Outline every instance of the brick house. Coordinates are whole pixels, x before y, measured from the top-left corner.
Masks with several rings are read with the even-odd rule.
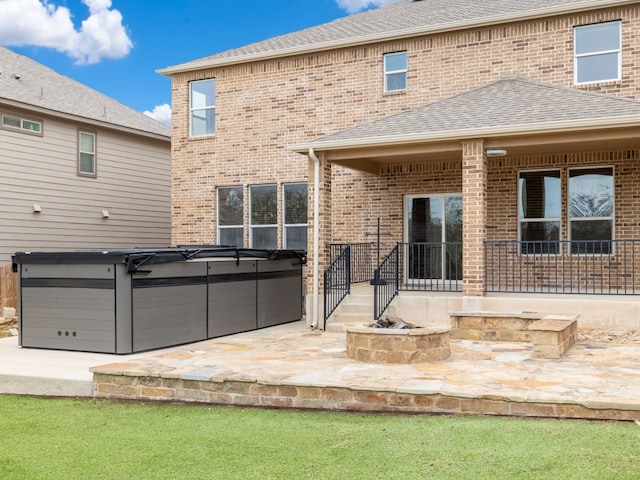
[[[344,286],[370,264],[378,270],[365,275],[376,294],[370,305],[375,317],[387,308],[409,320],[447,322],[451,310],[546,311],[553,313],[580,313],[584,326],[639,328],[640,302],[637,286],[640,264],[640,196],[637,191],[640,162],[640,87],[636,57],[640,52],[640,1],[586,0],[415,0],[403,2],[160,70],[172,79],[173,97],[172,161],[172,243],[222,243],[264,248],[309,248],[307,322],[317,328],[349,290]],[[330,300],[322,307],[322,291]]]

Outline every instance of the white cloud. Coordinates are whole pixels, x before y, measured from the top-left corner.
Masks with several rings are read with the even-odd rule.
[[[406,0],[335,0],[339,7],[345,10],[349,13],[355,13],[359,11],[363,10],[367,8],[375,8],[395,3],[398,3]]]
[[[163,104],[158,106],[154,107],[153,111],[144,111],[143,113],[148,116],[165,124],[171,126],[171,106],[167,104]]]
[[[81,64],[97,63],[103,58],[122,58],[130,52],[132,43],[122,22],[123,18],[119,10],[111,10],[112,0],[82,0],[89,9],[89,17],[82,21],[80,29],[76,30],[72,20],[72,14],[68,8],[54,5],[50,0],[0,0],[0,44],[19,46],[31,45],[52,48],[66,53]]]

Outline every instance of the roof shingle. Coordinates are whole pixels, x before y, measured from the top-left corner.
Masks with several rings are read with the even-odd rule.
[[[170,137],[171,131],[169,127],[102,94],[82,84],[60,74],[33,60],[0,46],[0,101],[5,100],[45,110],[79,117],[89,120],[140,131],[144,133]]]

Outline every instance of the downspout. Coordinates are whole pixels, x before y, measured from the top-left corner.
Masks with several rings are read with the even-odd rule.
[[[308,153],[314,164],[314,197],[313,202],[314,208],[313,247],[313,291],[312,295],[313,307],[313,313],[311,325],[311,329],[316,329],[319,322],[319,215],[320,195],[319,191],[320,185],[320,160],[315,154],[314,149],[310,148]]]

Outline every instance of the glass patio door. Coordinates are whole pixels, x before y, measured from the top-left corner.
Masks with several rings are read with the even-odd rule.
[[[461,195],[421,195],[406,197],[405,214],[405,240],[407,244],[405,251],[405,277],[408,282],[419,280],[441,280],[454,281],[462,279],[462,199]]]

